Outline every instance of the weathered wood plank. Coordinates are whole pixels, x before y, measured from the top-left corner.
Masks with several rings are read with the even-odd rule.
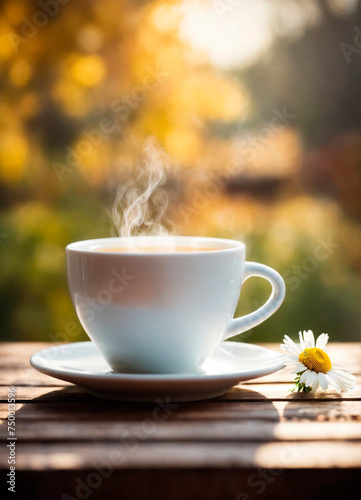
[[[294,368],[290,366],[285,368],[282,370],[269,375],[248,381],[244,382],[244,385],[252,385],[255,383],[270,384],[277,383],[291,383],[294,381],[295,375],[291,373]],[[361,376],[361,362],[349,363],[351,364],[344,363],[335,365],[347,370],[356,376]]]
[[[44,342],[0,342],[0,349],[1,367],[4,368],[27,367],[29,364],[29,360],[30,356],[40,350],[48,348],[55,344]]]
[[[215,401],[223,401],[227,400],[238,401],[253,399],[261,399],[266,398],[272,401],[281,400],[312,400],[310,401],[320,400],[324,401],[331,400],[361,400],[361,391],[360,387],[361,381],[361,377],[357,375],[358,386],[355,390],[348,392],[338,393],[335,391],[319,391],[314,394],[310,393],[291,393],[294,383],[285,384],[287,383],[278,384],[277,383],[269,384],[257,384],[255,380],[253,384],[240,384],[234,387],[222,397],[219,398]]]
[[[4,386],[6,387],[11,385],[24,386],[68,386],[72,384],[41,373],[33,369],[29,364],[16,368],[12,368],[0,369],[0,386]],[[255,379],[245,382],[244,385],[252,385],[255,383],[273,384],[271,383],[291,383],[295,377],[291,373],[291,369],[286,369],[257,379]]]
[[[25,359],[28,359],[28,356],[37,351],[57,345],[61,346],[67,344],[48,342],[39,342],[35,341],[33,342],[0,342],[0,354],[9,357],[14,356],[21,356]],[[361,342],[330,342],[327,347],[329,353],[333,355],[337,352],[343,351],[341,357],[350,356],[350,358],[360,360],[361,352]],[[259,345],[281,352],[280,343],[274,342],[267,343],[259,343]],[[293,340],[297,340],[296,335]]]
[[[253,499],[262,500],[276,499],[281,500],[318,500],[322,499],[333,500],[360,500],[359,471],[356,469],[333,469],[331,474],[329,469],[266,469],[230,468],[226,469],[208,468],[189,468],[161,470],[155,469],[101,469],[99,464],[94,464],[93,468],[86,470],[65,470],[41,471],[17,472],[18,481],[16,493],[16,498],[20,500],[29,500],[29,492],[36,492],[36,500],[68,500],[88,497],[94,500],[117,500],[121,499],[134,500],[249,500]]]
[[[14,369],[10,368],[5,370],[0,369],[0,386],[7,387],[11,385],[22,386],[30,386],[39,387],[56,386],[60,387],[73,385],[69,382],[63,381],[38,372],[29,365],[28,367]],[[293,384],[294,377],[291,373],[292,369],[286,369],[260,378],[247,381],[242,384],[244,386],[251,386],[255,384]],[[360,376],[360,370],[348,367],[348,370],[357,376]]]
[[[274,421],[281,421],[292,420],[305,421],[309,420],[322,422],[331,421],[361,421],[361,403],[357,401],[281,401],[272,402],[268,400],[248,402],[208,402],[173,404],[166,403],[158,404],[137,405],[104,401],[89,397],[87,402],[74,402],[67,404],[57,402],[32,404],[26,403],[17,405],[16,419],[26,421],[30,420],[49,421],[69,420],[74,421],[112,421],[120,419],[138,422],[144,419],[152,418],[155,412],[166,417],[170,420],[225,420],[254,419]],[[0,406],[0,419],[7,419],[7,405],[3,402]]]
[[[33,342],[23,342],[19,343],[5,342],[0,342],[0,350],[1,368],[29,368],[29,359],[32,354],[40,350],[56,345],[55,343]],[[328,352],[334,365],[336,365],[349,370],[355,374],[361,374],[361,343],[343,343],[335,342],[328,345]],[[281,353],[278,343],[265,343],[260,345]],[[272,375],[265,377],[269,379]]]
[[[289,369],[236,387],[223,397],[209,402],[192,403],[135,405],[98,400],[79,388],[38,373],[29,366],[28,359],[30,354],[53,344],[9,344],[0,344],[0,359],[4,360],[0,374],[0,418],[7,419],[6,386],[18,383],[17,394],[18,405],[16,414],[17,450],[18,498],[28,498],[28,491],[36,491],[38,499],[60,498],[63,492],[77,497],[75,488],[80,474],[86,480],[99,464],[110,463],[114,471],[100,488],[91,489],[91,498],[137,498],[182,500],[186,498],[235,499],[305,498],[305,490],[300,487],[300,476],[313,488],[307,490],[307,499],[320,498],[357,498],[359,468],[361,464],[360,438],[361,406],[359,390],[341,397],[335,393],[311,395],[288,395],[289,382],[293,379]],[[333,363],[346,368],[355,374],[361,374],[361,344],[331,344],[329,350]],[[249,478],[260,471],[277,471],[266,481],[260,476],[266,489],[259,493]],[[6,421],[2,422],[0,434],[5,437],[7,433]],[[7,458],[3,453],[1,465],[8,471]],[[280,350],[277,344],[266,344],[270,348]]]
[[[114,468],[157,468],[167,469],[189,467],[199,468],[214,467],[225,469],[229,467],[300,468],[352,468],[361,466],[361,448],[359,443],[350,441],[316,442],[296,442],[242,443],[217,442],[205,443],[199,442],[193,443],[173,442],[155,443],[129,439],[123,442],[107,443],[74,443],[70,446],[66,443],[45,443],[37,444],[18,442],[17,447],[17,470],[26,470],[81,469],[92,468],[97,463],[112,462]],[[6,469],[7,464],[6,456],[0,459],[0,465]]]
[[[72,384],[41,373],[34,369],[29,365],[22,366],[15,368],[10,367],[5,369],[0,369],[0,386],[4,386],[7,387],[11,385],[24,386],[61,386],[68,386]],[[246,386],[260,383],[265,384],[283,383],[290,384],[294,379],[294,375],[290,374],[292,370],[289,367],[283,370],[260,378],[251,380],[243,383]],[[357,375],[358,370],[352,370],[348,369]]]
[[[228,401],[237,401],[264,400],[265,398],[271,401],[279,400],[320,400],[324,401],[333,400],[361,400],[361,390],[357,388],[356,390],[340,394],[334,391],[326,392],[318,392],[314,394],[307,393],[303,394],[294,393],[290,392],[294,384],[255,384],[250,385],[239,385],[234,387],[223,396],[212,400],[213,402]],[[44,386],[39,387],[27,386],[22,386],[16,387],[15,395],[17,402],[30,402],[37,403],[40,396],[43,403],[47,400],[50,402],[56,400],[60,402],[73,401],[88,401],[90,397],[86,390],[72,385],[65,388],[61,387],[57,388],[52,386],[48,387]],[[0,402],[7,402],[8,387],[0,386]],[[359,388],[361,384],[361,376],[358,376]]]
[[[4,386],[6,387],[11,385],[24,386],[68,386],[73,384],[41,373],[33,369],[29,364],[15,368],[10,367],[2,369],[0,365],[0,386]],[[244,385],[252,385],[255,383],[271,384],[276,383],[290,383],[294,380],[294,376],[291,373],[292,369],[287,369],[256,379],[244,382]],[[352,372],[357,375],[357,369]]]
[[[123,421],[120,417],[118,421],[103,422],[55,421],[20,421],[16,429],[17,438],[22,442],[27,441],[78,441],[120,441],[124,438],[136,438],[142,441],[209,441],[251,442],[266,441],[310,441],[361,440],[361,422],[345,422],[341,424],[333,422],[276,422],[261,420],[243,421],[223,420],[183,421],[180,426],[179,421],[153,422],[147,420],[135,422],[131,421]],[[0,426],[0,436],[7,438],[7,429],[5,425]]]
[[[73,385],[71,383],[54,378],[39,372],[32,368],[30,364],[25,368],[18,368],[0,369],[0,385],[6,388],[10,386],[32,386],[36,387],[49,386],[55,386],[60,387],[69,386]]]

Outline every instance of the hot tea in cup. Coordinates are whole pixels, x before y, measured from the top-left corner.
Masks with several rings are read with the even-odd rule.
[[[213,251],[217,249],[202,247],[195,247],[177,246],[173,248],[171,247],[143,246],[137,245],[139,246],[108,247],[110,248],[101,248],[100,251],[108,252],[135,253],[133,252],[140,253],[153,253],[176,252],[190,252],[209,251]]]
[[[242,242],[224,239],[193,237],[129,237],[90,240],[69,244],[66,249],[69,287],[73,303],[80,321],[86,332],[114,371],[134,371],[150,373],[196,373],[220,342],[250,329],[264,321],[280,307],[285,295],[285,285],[281,276],[271,268],[261,264],[245,261],[246,248]],[[259,276],[268,280],[272,286],[271,296],[263,306],[248,315],[238,318],[233,318],[239,298],[242,283],[251,276]]]

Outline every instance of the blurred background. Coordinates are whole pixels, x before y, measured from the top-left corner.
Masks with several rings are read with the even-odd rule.
[[[169,192],[168,218],[175,224],[177,234],[214,236],[245,240],[249,259],[268,264],[282,273],[288,287],[284,305],[271,319],[241,337],[246,341],[281,341],[283,334],[296,335],[300,329],[313,329],[315,333],[328,332],[333,340],[354,340],[359,337],[361,251],[359,174],[360,170],[360,55],[361,51],[360,2],[356,0],[212,0],[205,1],[77,0],[2,0],[0,4],[0,302],[1,340],[73,341],[87,338],[78,322],[67,291],[64,248],[70,241],[111,236],[112,223],[107,213],[114,200],[116,188],[127,180],[147,136],[152,135],[173,159],[164,188]],[[237,314],[242,314],[260,305],[269,294],[268,283],[254,279],[245,284]]]

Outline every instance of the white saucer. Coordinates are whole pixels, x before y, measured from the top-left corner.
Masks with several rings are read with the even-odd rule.
[[[109,366],[103,359],[92,342],[73,343],[52,347],[34,354],[30,360],[31,365],[36,369],[53,377],[73,383],[86,389],[92,394],[98,397],[120,401],[137,402],[156,402],[157,399],[180,402],[201,400],[218,397],[225,393],[233,386],[240,382],[267,375],[284,368],[281,355],[268,349],[256,345],[226,341],[220,344],[209,359],[204,364],[201,371],[196,374],[157,374],[115,373],[111,372]]]

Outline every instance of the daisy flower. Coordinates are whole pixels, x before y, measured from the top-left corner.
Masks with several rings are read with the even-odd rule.
[[[319,386],[324,391],[330,388],[336,390],[337,392],[354,390],[356,383],[356,379],[352,374],[345,370],[332,366],[330,358],[326,351],[326,346],[329,338],[328,334],[322,333],[315,342],[313,331],[310,330],[299,333],[300,344],[296,344],[291,338],[285,335],[283,343],[280,347],[285,352],[284,357],[284,362],[287,366],[295,364],[295,369],[291,372],[296,374],[296,384],[293,390],[297,390],[297,392],[316,392]]]

